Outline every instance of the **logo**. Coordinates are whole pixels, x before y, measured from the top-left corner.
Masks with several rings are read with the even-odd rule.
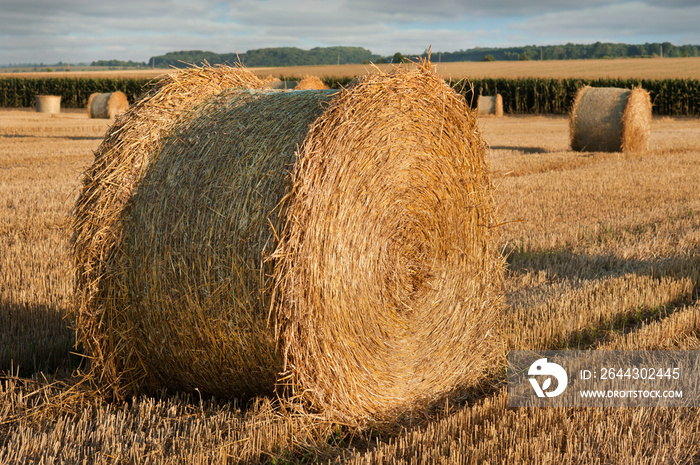
[[[535,361],[528,370],[529,380],[538,397],[555,397],[563,393],[566,388],[568,381],[568,377],[566,371],[558,364],[547,361],[547,357]],[[548,391],[552,383],[552,377],[557,380],[556,390]],[[536,378],[532,376],[539,377],[546,376],[541,386]]]

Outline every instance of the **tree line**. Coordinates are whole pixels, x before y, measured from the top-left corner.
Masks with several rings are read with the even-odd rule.
[[[596,42],[592,44],[573,44],[540,46],[534,45],[520,47],[498,48],[476,48],[451,52],[443,52],[433,53],[432,61],[452,62],[461,61],[485,61],[534,60],[562,60],[585,59],[622,58],[665,57],[700,57],[700,45],[687,45],[677,46],[669,42],[637,44],[609,43]]]
[[[405,58],[401,52],[386,56],[377,55],[362,47],[336,46],[338,47],[318,47],[307,50],[294,47],[281,47],[256,49],[241,53],[219,53],[198,50],[176,51],[152,57],[145,64],[131,61],[103,60],[92,62],[91,66],[130,67],[184,68],[192,64],[200,65],[206,62],[211,65],[240,63],[248,67],[271,67],[344,64],[397,62]],[[560,60],[641,57],[700,57],[700,45],[675,45],[669,42],[637,44],[609,43],[596,42],[592,44],[574,44],[537,46],[533,45],[518,47],[496,48],[475,48],[450,52],[432,52],[432,62],[532,60]],[[427,56],[427,50],[421,56]]]
[[[193,64],[200,65],[205,62],[211,65],[240,63],[248,67],[272,67],[318,65],[347,64],[377,62],[381,57],[362,47],[357,47],[335,46],[337,47],[318,47],[307,50],[291,47],[266,48],[250,50],[244,53],[229,53],[219,54],[212,52],[195,50],[187,51],[170,52],[160,56],[151,57],[147,63],[148,67],[174,67],[181,68]]]

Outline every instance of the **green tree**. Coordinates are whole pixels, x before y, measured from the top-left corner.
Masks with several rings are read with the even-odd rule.
[[[496,61],[496,60],[492,54],[488,54],[484,56],[483,61]]]

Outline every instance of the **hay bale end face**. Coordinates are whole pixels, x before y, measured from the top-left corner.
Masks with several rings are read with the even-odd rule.
[[[108,93],[94,93],[90,95],[87,106],[88,116],[90,118],[113,119],[117,116],[127,111],[129,107],[128,99],[124,93],[120,91]]]
[[[477,106],[477,112],[479,116],[490,116],[503,117],[503,102],[501,94],[497,94],[496,96],[488,96],[480,95],[478,99]]]
[[[571,148],[576,151],[633,152],[647,151],[651,130],[652,108],[650,97],[647,91],[641,88],[630,89],[612,88],[595,88],[586,85],[577,94],[570,115]]]
[[[276,252],[275,317],[288,390],[304,399],[308,404],[345,422],[386,417],[421,406],[459,386],[473,384],[496,363],[499,351],[495,332],[500,306],[499,286],[502,261],[495,247],[495,223],[491,184],[485,144],[477,128],[475,116],[463,100],[424,64],[411,71],[401,70],[387,75],[373,74],[338,95],[311,128],[294,167],[284,234]]]
[[[61,109],[61,96],[45,95],[37,95],[35,98],[35,111],[41,113],[56,114],[60,113]]]
[[[502,259],[495,246],[495,218],[485,144],[478,131],[473,111],[427,65],[369,76],[339,92],[322,90],[299,92],[230,90],[204,99],[170,126],[170,137],[157,143],[116,211],[110,214],[111,230],[92,232],[93,240],[101,240],[102,262],[94,252],[80,254],[87,243],[75,241],[76,262],[83,272],[97,268],[92,280],[78,283],[84,310],[80,326],[87,325],[89,353],[101,360],[96,373],[122,394],[166,388],[229,396],[249,397],[273,392],[276,385],[287,396],[301,398],[310,408],[330,419],[355,424],[387,420],[422,406],[458,388],[476,384],[501,356],[496,329],[500,316]],[[100,215],[84,200],[77,210],[78,218],[89,214],[98,225]],[[92,183],[112,183],[110,171],[101,169]],[[84,237],[79,219],[75,237]],[[149,119],[145,112],[134,117]]]

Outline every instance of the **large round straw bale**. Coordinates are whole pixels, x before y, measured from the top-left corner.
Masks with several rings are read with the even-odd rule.
[[[478,114],[480,116],[494,116],[499,117],[503,116],[503,102],[501,94],[497,94],[496,96],[488,96],[480,95],[477,102]]]
[[[641,88],[630,89],[612,88],[595,88],[586,85],[578,91],[570,114],[571,150],[582,151],[630,152],[647,151],[649,142],[652,114],[652,107],[649,93]]]
[[[400,67],[391,73],[370,75],[344,91],[227,91],[204,101],[181,118],[155,152],[121,209],[118,235],[105,230],[111,252],[102,265],[103,277],[94,284],[98,298],[85,308],[95,314],[82,320],[95,341],[89,353],[109,360],[98,373],[121,393],[168,388],[225,396],[247,397],[273,392],[276,385],[326,417],[353,424],[381,420],[424,406],[455,389],[476,384],[501,356],[496,332],[499,316],[502,261],[495,244],[496,221],[485,144],[466,102],[425,65],[409,70]]]
[[[137,364],[125,364],[116,356],[124,350],[125,340],[119,336],[120,326],[115,322],[119,315],[112,312],[113,306],[106,305],[109,299],[103,282],[112,271],[111,265],[115,247],[120,241],[124,224],[124,211],[153,155],[159,151],[164,137],[181,117],[199,103],[226,89],[245,87],[257,88],[263,85],[262,81],[246,69],[221,66],[217,67],[188,68],[161,78],[149,93],[136,103],[109,129],[105,138],[95,153],[94,164],[83,174],[83,185],[72,216],[72,245],[75,267],[77,305],[74,311],[82,344],[91,356],[91,370],[117,388],[119,378],[139,378],[130,372],[137,369]]]
[[[54,114],[60,113],[61,107],[61,96],[45,95],[37,95],[35,98],[35,108],[36,112]]]
[[[127,111],[129,106],[128,100],[125,94],[119,90],[115,92],[107,93],[94,93],[90,95],[87,105],[88,117],[91,118],[114,119],[118,115]]]
[[[312,75],[305,75],[298,82],[294,89],[296,90],[319,89],[328,89],[328,87],[319,77]]]

